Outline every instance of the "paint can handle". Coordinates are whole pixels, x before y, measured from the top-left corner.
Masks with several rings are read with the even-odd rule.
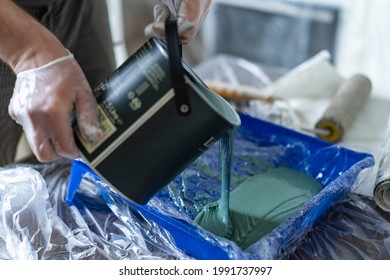
[[[181,55],[182,57],[181,46],[178,37],[177,24],[177,20],[167,20],[165,24],[166,37],[170,69],[170,73],[173,86],[175,93],[175,99],[176,105],[179,115],[185,116],[190,114],[191,110],[187,88],[185,81],[184,74],[184,70],[182,64]]]

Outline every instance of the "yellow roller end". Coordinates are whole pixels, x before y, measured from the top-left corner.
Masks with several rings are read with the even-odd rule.
[[[325,135],[317,134],[317,138],[318,137],[324,140],[332,143],[336,143],[340,141],[342,137],[342,129],[337,123],[332,120],[323,119],[318,122],[315,127],[321,129],[325,129],[329,131],[329,134]]]

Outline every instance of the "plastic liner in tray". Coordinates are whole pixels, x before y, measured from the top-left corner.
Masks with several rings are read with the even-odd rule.
[[[220,176],[219,147],[217,143],[207,151],[159,193],[146,206],[140,206],[117,194],[109,187],[81,160],[75,160],[72,165],[68,188],[65,201],[69,204],[74,204],[81,181],[86,180],[98,187],[101,196],[107,204],[119,217],[121,210],[125,207],[157,223],[169,232],[178,248],[192,257],[198,259],[281,259],[294,250],[294,244],[308,233],[317,219],[327,213],[332,203],[345,197],[353,186],[361,170],[373,166],[374,160],[370,154],[356,152],[274,124],[242,114],[240,114],[242,124],[236,135],[234,145],[232,172],[232,185],[248,176],[252,176],[261,172],[262,165],[258,164],[259,160],[276,167],[281,166],[287,167],[304,172],[314,177],[324,185],[324,189],[307,202],[285,221],[269,233],[245,250],[241,250],[234,242],[214,235],[197,226],[193,220],[197,213],[209,202],[218,200],[220,188]]]

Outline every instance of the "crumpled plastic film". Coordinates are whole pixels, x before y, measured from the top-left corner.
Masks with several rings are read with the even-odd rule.
[[[50,259],[54,257],[57,259],[68,259],[70,255],[73,237],[70,235],[70,231],[67,227],[55,213],[50,204],[46,183],[40,173],[33,169],[28,167],[18,167],[14,168],[0,169],[0,207],[1,219],[0,236],[6,244],[7,252],[12,259]]]
[[[356,260],[386,260],[390,259],[390,214],[380,209],[375,203],[372,197],[366,196],[350,192],[344,199],[336,201],[332,204],[332,209],[328,214],[317,221],[310,232],[290,249],[290,253],[285,259],[314,260],[331,260],[335,259]]]
[[[77,260],[122,259],[178,259],[183,258],[184,254],[174,246],[165,230],[126,208],[126,212],[113,212],[101,197],[94,186],[86,181],[82,182],[79,194],[75,206],[68,206],[64,200],[68,182],[70,169],[70,161],[60,161],[50,164],[25,164],[0,168],[0,207],[1,211],[0,228],[0,259],[73,259]],[[115,204],[118,209],[120,204]],[[119,213],[123,216],[115,216]]]

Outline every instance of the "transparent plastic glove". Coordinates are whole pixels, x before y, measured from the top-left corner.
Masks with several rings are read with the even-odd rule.
[[[161,0],[161,3],[156,4],[154,8],[154,22],[148,25],[145,29],[145,34],[150,37],[156,37],[161,39],[165,38],[165,28],[164,26],[167,19],[177,19],[179,38],[182,44],[187,44],[197,33],[208,13],[211,5],[212,0]]]
[[[16,122],[23,126],[28,141],[32,151],[41,162],[53,161],[62,157],[72,159],[78,156],[78,150],[75,144],[70,116],[71,112],[75,110],[77,120],[82,136],[91,141],[98,141],[103,134],[98,125],[97,112],[97,105],[91,89],[81,69],[71,53],[69,55],[55,60],[40,67],[18,73],[13,94],[9,106],[9,114]]]

